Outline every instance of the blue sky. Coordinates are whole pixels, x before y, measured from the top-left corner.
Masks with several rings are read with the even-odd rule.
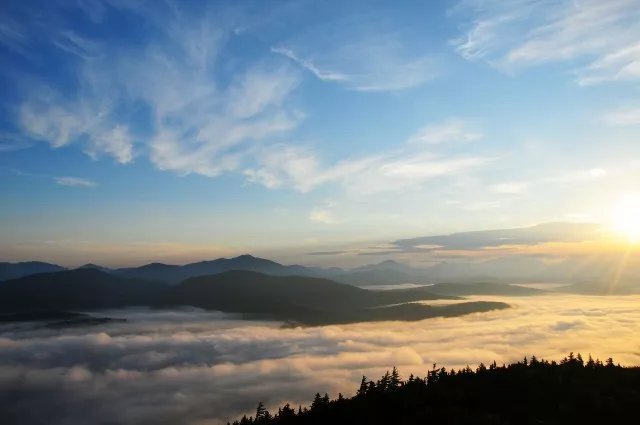
[[[38,259],[74,265],[90,261],[119,265],[155,260],[183,262],[249,251],[286,259],[302,253],[470,230],[510,228],[560,221],[610,222],[619,201],[640,192],[640,0],[559,0],[337,1],[172,1],[77,0],[29,1],[5,0],[0,7],[0,199],[0,260]],[[309,256],[297,260],[306,263],[336,260]]]

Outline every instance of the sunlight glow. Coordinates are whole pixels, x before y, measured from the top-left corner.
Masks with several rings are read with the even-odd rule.
[[[627,238],[633,244],[640,242],[640,195],[634,195],[623,198],[614,211],[612,222],[613,229],[622,236]]]

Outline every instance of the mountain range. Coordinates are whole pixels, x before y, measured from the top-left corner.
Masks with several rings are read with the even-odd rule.
[[[85,264],[77,269],[96,269],[119,277],[146,279],[161,281],[172,284],[176,284],[190,277],[209,275],[235,270],[254,271],[275,276],[298,276],[331,278],[348,283],[360,282],[371,285],[382,284],[405,283],[413,281],[422,273],[421,269],[417,269],[394,261],[387,261],[377,264],[358,268],[347,271],[337,267],[326,268],[316,267],[307,267],[299,265],[284,265],[270,260],[247,255],[241,255],[233,258],[224,258],[181,265],[173,265],[161,263],[152,263],[137,267],[121,268],[114,269],[92,264]],[[52,264],[37,262],[26,262],[22,263],[0,263],[0,281],[41,273],[68,270],[67,268]],[[396,273],[393,277],[379,275],[380,272]]]
[[[177,284],[120,276],[93,268],[80,268],[75,270],[36,274],[3,282],[0,286],[0,313],[15,317],[33,314],[40,316],[42,311],[54,312],[65,311],[82,312],[138,306],[166,309],[188,306],[231,313],[238,313],[250,318],[271,318],[297,324],[318,325],[384,320],[418,320],[439,316],[455,316],[476,312],[507,308],[508,304],[497,302],[455,302],[450,305],[432,306],[411,302],[441,299],[460,300],[454,296],[432,294],[426,286],[405,290],[377,291],[367,290],[321,278],[297,276],[273,276],[253,271],[233,270],[210,275],[189,278]]]
[[[619,283],[620,291],[637,292],[637,284],[640,280],[640,266],[629,259],[624,270],[619,270],[619,263],[610,259],[593,259],[587,262],[565,261],[547,261],[543,258],[505,257],[482,262],[442,262],[427,268],[415,267],[391,260],[350,269],[311,267],[296,265],[284,265],[270,260],[247,255],[242,255],[232,258],[222,258],[183,265],[174,265],[159,263],[151,263],[144,266],[113,269],[94,264],[87,264],[77,269],[94,269],[119,277],[161,281],[172,285],[193,277],[211,275],[233,270],[253,271],[274,276],[296,276],[325,278],[357,286],[395,285],[399,284],[474,283],[481,282],[504,283],[556,283],[560,282],[588,284],[590,288],[599,285],[606,288],[615,278]],[[0,263],[0,281],[42,273],[69,270],[58,265],[39,262]]]

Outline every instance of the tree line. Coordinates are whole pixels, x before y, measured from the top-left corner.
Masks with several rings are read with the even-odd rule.
[[[260,401],[254,416],[245,416],[227,425],[272,424],[428,424],[556,424],[627,423],[640,404],[640,368],[622,367],[610,358],[603,362],[590,356],[586,360],[579,354],[571,353],[559,362],[540,359],[534,356],[507,365],[494,362],[488,366],[482,363],[474,369],[468,367],[456,370],[433,365],[424,378],[411,375],[404,380],[395,366],[375,382],[363,376],[355,395],[348,398],[340,394],[334,400],[327,394],[316,394],[310,406],[295,408],[287,404],[271,414]]]

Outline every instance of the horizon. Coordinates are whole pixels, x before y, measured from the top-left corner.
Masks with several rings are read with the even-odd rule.
[[[308,267],[338,267],[349,269],[391,260],[419,268],[427,268],[444,263],[480,263],[503,259],[514,259],[539,258],[541,262],[569,263],[573,261],[585,261],[596,253],[609,261],[627,258],[632,254],[640,251],[640,245],[626,236],[600,223],[586,222],[551,222],[520,228],[476,230],[458,233],[425,235],[388,241],[353,242],[347,245],[307,246],[276,250],[267,250],[211,252],[205,247],[199,256],[176,256],[176,251],[180,253],[180,246],[167,244],[168,254],[153,255],[155,248],[150,249],[150,253],[126,261],[109,259],[111,254],[78,253],[72,262],[65,261],[66,256],[32,257],[5,255],[0,260],[12,263],[36,261],[59,265],[70,269],[89,264],[110,268],[137,267],[153,263],[172,265],[183,265],[218,259],[231,258],[247,255],[270,260],[289,265],[297,264]],[[629,267],[634,266],[634,259],[627,262]]]

